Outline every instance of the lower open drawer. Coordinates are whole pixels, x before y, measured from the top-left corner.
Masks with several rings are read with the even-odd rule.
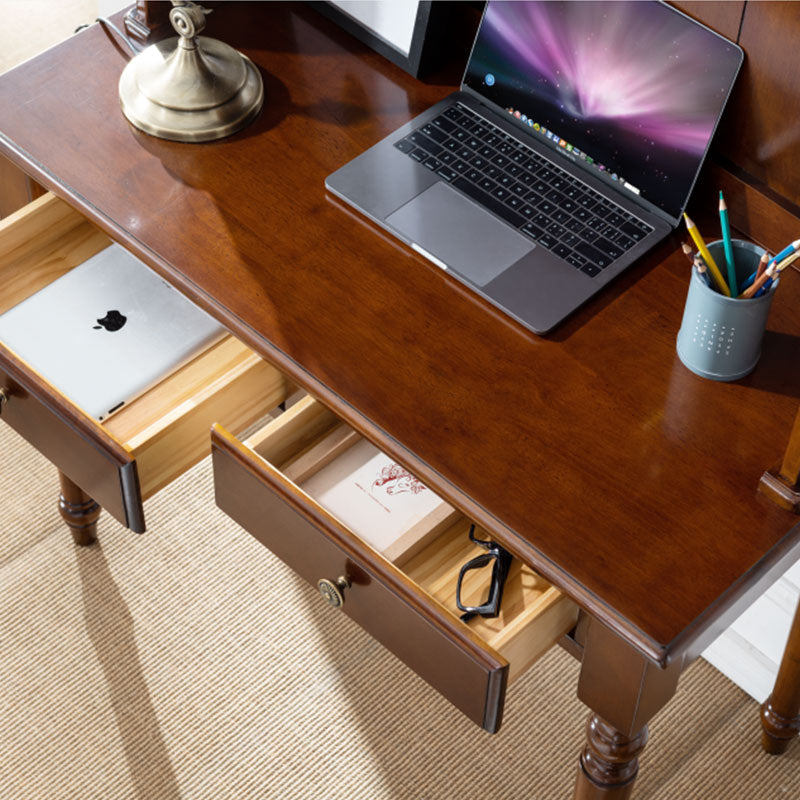
[[[249,532],[406,663],[475,722],[492,733],[500,728],[507,680],[519,675],[576,623],[578,607],[528,567],[514,559],[506,583],[500,615],[492,619],[477,617],[463,623],[457,616],[455,589],[460,567],[482,551],[468,539],[469,521],[430,493],[415,478],[378,451],[314,399],[306,397],[242,443],[217,424],[211,432],[217,504]],[[465,579],[465,599],[472,604],[485,591],[477,574],[471,587]],[[414,496],[401,513],[393,501],[400,495]]]

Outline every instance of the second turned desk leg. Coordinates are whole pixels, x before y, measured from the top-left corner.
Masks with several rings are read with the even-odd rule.
[[[800,731],[800,602],[797,608],[772,694],[761,707],[762,747],[768,753],[776,755],[785,752],[790,742]]]
[[[98,504],[64,474],[59,472],[61,491],[59,502],[59,510],[62,517],[71,531],[75,544],[79,546],[88,546],[96,541],[97,523],[101,510]]]
[[[647,723],[674,695],[683,664],[676,662],[664,669],[644,657],[602,624],[592,618],[588,626],[578,687],[578,697],[592,709],[587,724],[587,741],[580,758],[573,800],[627,800],[631,797],[638,770],[638,757],[646,745],[648,734]]]

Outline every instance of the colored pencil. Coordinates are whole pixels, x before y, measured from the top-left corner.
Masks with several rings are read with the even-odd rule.
[[[775,272],[777,264],[771,263],[769,267],[753,282],[751,286],[738,296],[743,299],[751,299],[773,275]]]
[[[707,248],[694,222],[684,212],[684,217],[688,231],[704,260],[714,281],[717,285],[719,291],[726,296],[731,297],[731,292],[724,279],[716,263]]]
[[[758,268],[756,272],[755,278],[759,277],[765,270],[770,259],[769,253],[766,250],[762,255],[762,256],[759,262]]]
[[[724,250],[727,266],[728,282],[731,294],[734,298],[738,294],[733,250],[732,246],[729,223],[727,206],[724,200],[722,191],[719,192],[719,211]]]

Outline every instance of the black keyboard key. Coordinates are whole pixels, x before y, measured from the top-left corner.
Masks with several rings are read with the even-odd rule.
[[[497,166],[503,168],[507,166],[509,162],[508,158],[505,155],[499,154],[492,159],[492,163]]]
[[[550,200],[557,205],[560,205],[561,202],[566,199],[563,194],[553,188],[545,194],[546,199]]]
[[[619,234],[616,240],[616,244],[620,247],[625,251],[626,251],[635,245],[635,241],[629,237],[623,234]]]
[[[504,187],[509,189],[515,182],[514,178],[505,173],[502,173],[501,177],[498,178],[498,183]]]
[[[547,233],[545,233],[538,237],[537,242],[549,250],[551,250],[556,247],[558,243],[557,240]]]
[[[538,194],[543,196],[549,189],[549,184],[540,178],[532,185],[532,189]]]
[[[442,143],[447,140],[448,134],[439,128],[431,124],[427,124],[421,129],[422,133],[439,143]]]
[[[571,218],[567,212],[560,208],[557,208],[551,215],[555,221],[563,224]]]
[[[481,189],[462,178],[458,178],[453,184],[467,195],[512,225],[517,228],[525,223],[526,219],[514,210]]]
[[[589,194],[583,194],[585,195],[578,200],[578,204],[585,209],[591,210],[598,204]]]
[[[467,179],[473,182],[478,183],[483,179],[483,175],[477,169],[472,168],[465,173]]]
[[[514,177],[518,177],[523,171],[522,167],[517,164],[512,163],[507,169],[506,172]]]
[[[576,252],[586,257],[589,263],[596,265],[599,269],[603,269],[613,262],[611,258],[593,247],[593,246],[583,241],[575,247]]]
[[[555,211],[555,207],[552,203],[547,200],[543,200],[536,206],[540,211],[546,214],[550,214]]]
[[[444,144],[444,148],[445,148],[449,151],[454,152],[458,150],[461,146],[459,142],[455,139],[451,138]]]
[[[438,155],[442,148],[440,144],[437,143],[419,131],[415,131],[407,137],[412,142],[417,146],[423,148],[431,155]]]
[[[528,218],[532,218],[535,214],[535,211],[533,207],[525,203],[519,210],[522,215]]]
[[[594,216],[590,216],[589,220],[585,220],[585,224],[590,228],[594,230],[599,232],[605,225],[604,221],[600,217]]]
[[[553,248],[552,252],[562,258],[566,259],[571,252],[570,248],[563,244],[564,243],[559,243]]]
[[[542,180],[546,182],[549,189],[551,179],[552,180],[555,176],[555,172],[554,174],[549,168],[545,168],[540,171],[539,176]]]
[[[550,181],[550,185],[553,189],[560,190],[564,189],[568,185],[566,180],[561,176],[557,176]]]
[[[477,150],[481,148],[483,144],[480,140],[472,136],[466,140],[465,144],[473,150]]]
[[[606,218],[613,212],[613,208],[602,203],[597,203],[592,209],[593,214],[602,218]]]
[[[644,232],[636,224],[629,222],[624,222],[620,227],[621,232],[627,235],[632,239],[636,241],[641,241],[644,237]]]
[[[567,231],[561,238],[561,242],[569,246],[569,247],[573,247],[580,242],[580,238],[575,234],[571,232]]]
[[[613,261],[621,256],[624,251],[619,247],[605,238],[598,238],[593,244],[593,246],[610,257]]]
[[[552,222],[551,224],[547,226],[546,231],[553,236],[559,239],[566,231],[561,225],[556,222]]]
[[[610,241],[614,241],[614,238],[618,235],[618,231],[614,226],[607,224],[607,219],[606,222],[602,228],[597,229],[599,234],[604,237],[609,239]]]
[[[499,136],[493,133],[492,133],[487,136],[484,139],[485,144],[491,147],[494,147],[502,141]]]
[[[529,191],[528,187],[523,184],[519,183],[514,183],[510,188],[511,192],[515,194],[519,197],[524,197],[528,195]]]
[[[525,163],[528,159],[527,153],[521,150],[519,150],[512,155],[511,160],[516,164],[520,164]]]
[[[625,220],[617,213],[614,211],[607,216],[606,220],[609,224],[614,226],[618,228]]]
[[[442,166],[438,171],[439,175],[449,182],[451,182],[458,177],[458,173],[446,166]]]
[[[590,262],[589,262],[581,268],[581,271],[590,276],[590,277],[594,277],[601,273],[602,269],[596,265]]]
[[[514,153],[516,149],[513,144],[507,141],[504,141],[498,145],[496,149],[497,149],[499,153],[509,156]]]
[[[431,124],[444,131],[447,133],[452,133],[457,127],[454,123],[445,116],[442,115],[433,120]]]
[[[528,171],[523,171],[517,175],[518,180],[525,185],[530,186],[536,181],[536,177],[532,173]]]
[[[473,154],[472,150],[462,145],[456,152],[456,154],[459,158],[466,159],[470,159]]]
[[[470,164],[475,168],[480,170],[484,170],[488,165],[487,160],[479,155],[476,154],[469,159]]]
[[[447,118],[455,122],[459,122],[465,117],[456,107],[452,106],[442,113]]]
[[[422,164],[433,171],[437,171],[441,167],[443,166],[441,161],[438,158],[430,157]]]
[[[460,142],[464,142],[470,135],[466,130],[462,129],[458,129],[452,134],[452,138]]]
[[[493,166],[487,166],[483,171],[486,176],[496,180],[505,173],[497,167]]]
[[[487,178],[483,178],[475,181],[482,189],[488,192],[493,192],[496,186],[495,182]],[[471,173],[466,176],[470,177]]]
[[[544,213],[538,212],[532,219],[533,223],[538,226],[544,228],[550,224],[551,220]]]
[[[571,218],[564,223],[567,228],[575,234],[580,235],[586,228],[584,224],[580,220],[573,218]]]
[[[568,255],[565,260],[569,263],[575,267],[580,269],[587,264],[586,258],[578,254],[573,252]]]
[[[428,158],[428,153],[420,148],[416,148],[409,154],[415,161],[421,162]]]
[[[414,144],[404,138],[394,143],[394,145],[397,149],[404,153],[410,153],[414,148]]]
[[[492,195],[499,200],[505,200],[509,195],[508,190],[501,186],[499,186],[493,190]]]
[[[484,145],[478,149],[479,155],[487,159],[491,159],[495,155],[495,151],[491,147]]]
[[[450,164],[457,160],[455,154],[447,150],[443,150],[439,155],[439,159],[445,164]]]
[[[558,205],[563,210],[571,214],[575,212],[578,207],[574,200],[567,198]]]
[[[506,202],[510,207],[518,211],[525,205],[524,200],[511,194],[507,197]]]
[[[532,238],[537,240],[541,236],[545,234],[541,229],[529,222],[523,226],[520,230],[527,235]]]

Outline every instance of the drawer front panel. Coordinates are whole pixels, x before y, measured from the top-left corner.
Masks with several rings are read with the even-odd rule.
[[[0,387],[5,389],[9,397],[0,410],[0,417],[120,522],[138,533],[145,529],[136,466],[127,451],[98,425],[65,402],[56,391],[19,362],[9,351],[0,345]]]
[[[483,643],[390,564],[374,556],[364,545],[266,462],[216,425],[212,433],[216,498],[218,506],[314,587],[320,578],[334,580],[345,575],[352,585],[344,591],[343,611],[479,725],[494,733],[500,725],[508,668],[507,662]]]

